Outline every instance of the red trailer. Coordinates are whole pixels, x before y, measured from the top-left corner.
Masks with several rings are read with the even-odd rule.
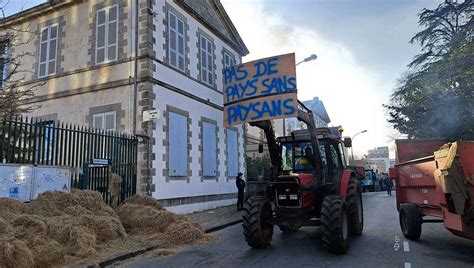
[[[461,141],[453,143],[446,143],[442,140],[397,140],[397,165],[389,170],[389,176],[396,181],[396,188],[397,208],[399,212],[401,230],[405,237],[412,240],[416,240],[420,237],[422,224],[430,222],[443,222],[446,229],[458,236],[474,240],[474,141]]]

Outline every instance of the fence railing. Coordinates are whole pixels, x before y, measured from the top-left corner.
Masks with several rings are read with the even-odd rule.
[[[74,169],[72,181],[72,187],[80,188],[83,177],[83,167],[97,158],[109,160],[112,172],[121,176],[123,180],[122,187],[127,187],[121,191],[128,194],[124,198],[136,193],[137,151],[138,140],[135,136],[111,131],[107,131],[71,124],[31,118],[15,117],[0,118],[0,163],[10,163],[39,165],[66,166]]]

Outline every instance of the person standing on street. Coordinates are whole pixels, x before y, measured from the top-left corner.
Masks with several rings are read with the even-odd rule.
[[[244,190],[246,185],[245,181],[242,178],[243,173],[238,173],[238,175],[236,179],[236,186],[238,190],[238,194],[237,209],[239,211],[243,209],[244,194]]]
[[[387,192],[388,195],[391,196],[391,192],[393,185],[393,184],[392,180],[387,177],[385,180],[385,185]]]

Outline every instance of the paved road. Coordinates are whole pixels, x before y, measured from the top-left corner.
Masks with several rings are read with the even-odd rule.
[[[220,241],[211,244],[194,246],[182,251],[174,256],[164,257],[139,257],[121,264],[119,266],[134,267],[278,267],[312,267],[316,266],[331,267],[446,267],[454,268],[461,267],[474,268],[474,241],[452,236],[440,223],[424,224],[422,235],[418,242],[406,241],[400,231],[394,197],[389,197],[384,193],[365,193],[364,198],[365,228],[362,236],[351,239],[349,253],[344,256],[337,256],[327,253],[320,240],[320,229],[313,227],[306,227],[294,234],[287,235],[282,233],[276,227],[271,248],[261,250],[249,249],[242,236],[240,224],[214,233],[220,237]]]

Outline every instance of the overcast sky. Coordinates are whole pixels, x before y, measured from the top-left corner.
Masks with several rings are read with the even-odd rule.
[[[424,8],[435,8],[442,0],[250,0],[221,0],[225,8],[250,51],[249,55],[244,58],[243,62],[275,55],[295,52],[298,61],[314,53],[318,55],[318,60],[297,66],[298,97],[303,101],[318,96],[324,103],[333,125],[342,125],[349,136],[364,129],[369,131],[357,137],[354,142],[354,153],[361,155],[373,147],[388,145],[394,132],[386,120],[387,116],[382,104],[386,104],[400,74],[406,70],[406,66],[419,50],[419,46],[409,44],[409,40],[419,29],[417,22],[417,13]],[[40,0],[10,0],[7,11],[10,14],[46,1]]]
[[[243,60],[245,61],[286,53],[295,52],[298,61],[314,53],[318,55],[318,60],[298,65],[297,70],[298,96],[302,101],[318,96],[324,103],[333,125],[342,125],[345,130],[344,134],[350,136],[367,128],[367,133],[359,135],[354,141],[354,153],[360,155],[372,148],[386,145],[392,148],[392,158],[394,143],[390,137],[395,133],[386,121],[387,115],[382,105],[387,102],[399,76],[406,70],[406,66],[419,51],[418,45],[409,44],[410,38],[419,30],[417,13],[424,8],[435,8],[442,0],[276,0],[221,0],[251,53]]]

